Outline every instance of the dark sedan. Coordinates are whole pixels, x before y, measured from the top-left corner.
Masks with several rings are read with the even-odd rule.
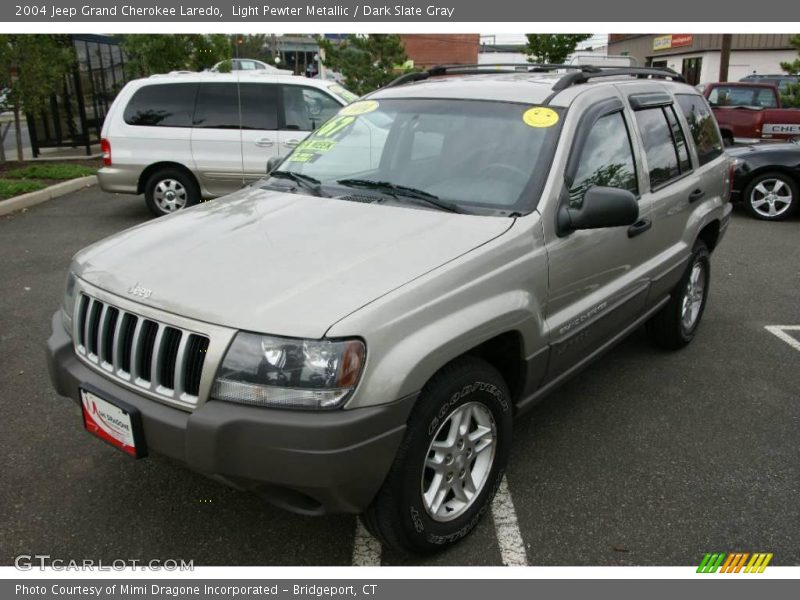
[[[800,203],[800,143],[763,143],[727,149],[728,154],[736,160],[732,197],[732,201],[741,201],[746,210],[755,218],[772,221],[785,219],[795,211]]]

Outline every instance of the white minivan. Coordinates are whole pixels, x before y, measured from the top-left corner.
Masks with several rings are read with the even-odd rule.
[[[356,97],[338,83],[270,73],[241,73],[218,74],[205,72],[158,75],[129,82],[120,92],[108,112],[101,135],[104,166],[98,172],[99,185],[108,192],[144,194],[148,208],[158,216],[232,192],[264,176],[269,158],[286,155],[310,133]]]

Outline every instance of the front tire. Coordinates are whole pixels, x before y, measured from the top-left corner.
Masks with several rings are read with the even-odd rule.
[[[408,421],[406,435],[384,484],[363,516],[365,527],[386,546],[406,552],[425,553],[440,550],[455,543],[471,532],[489,508],[504,472],[510,450],[512,415],[509,390],[501,375],[489,363],[473,357],[464,357],[449,364],[436,374],[424,388]]]
[[[196,181],[191,175],[181,170],[173,168],[159,169],[149,177],[145,185],[145,197],[146,203],[151,212],[157,217],[167,215],[196,204],[200,201],[200,191]]]
[[[671,293],[670,301],[648,321],[646,328],[650,339],[657,345],[666,349],[675,350],[685,347],[693,340],[699,326],[706,304],[710,281],[710,254],[705,244],[698,240],[694,246],[688,266],[681,279]]]
[[[750,215],[761,220],[776,221],[785,219],[796,210],[799,195],[797,183],[782,172],[768,172],[755,177],[746,187],[743,196],[745,208]]]

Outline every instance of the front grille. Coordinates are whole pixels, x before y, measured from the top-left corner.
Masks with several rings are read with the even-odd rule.
[[[79,298],[75,319],[76,352],[85,360],[119,380],[149,391],[164,399],[192,403],[196,402],[209,341],[207,337],[128,312],[82,293]]]

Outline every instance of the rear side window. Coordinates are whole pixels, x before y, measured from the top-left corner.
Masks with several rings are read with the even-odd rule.
[[[683,113],[689,126],[689,130],[697,150],[699,164],[703,165],[713,160],[723,153],[723,145],[713,116],[708,106],[703,98],[697,95],[677,94],[676,98],[680,109]]]
[[[278,86],[270,84],[250,83],[241,83],[240,88],[242,117],[241,122],[243,129],[266,130],[276,130],[278,126],[277,116],[278,112]]]
[[[201,83],[198,90],[197,101],[194,119],[194,127],[201,128],[240,129],[239,108],[239,102],[237,86],[229,83]]]
[[[674,142],[672,132],[663,107],[657,107],[636,111],[636,118],[644,146],[648,166],[651,189],[656,188],[667,183],[680,175],[678,152]]]
[[[668,106],[663,109],[669,123],[673,139],[678,155],[680,172],[685,173],[691,170],[691,162],[685,137],[683,130],[678,120],[673,106]]]
[[[586,191],[593,186],[601,186],[623,188],[637,195],[638,189],[631,142],[625,121],[620,111],[600,118],[593,126],[584,146],[574,179],[569,191],[571,208],[581,208]]]
[[[294,85],[282,85],[285,121],[286,130],[313,131],[326,121],[338,113],[343,106],[326,93],[314,88]]]
[[[140,126],[182,127],[191,127],[197,88],[197,83],[173,83],[168,84],[147,85],[136,91],[129,101],[125,109],[123,118],[126,124]]]

